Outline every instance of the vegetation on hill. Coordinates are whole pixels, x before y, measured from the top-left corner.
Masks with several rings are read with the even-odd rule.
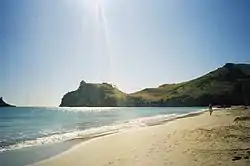
[[[240,104],[249,104],[250,98],[250,65],[242,64],[226,64],[225,66],[196,79],[186,82],[178,84],[163,85],[158,88],[145,89],[145,90],[131,94],[138,97],[141,96],[149,100],[157,105],[166,106],[194,106],[198,105],[201,106],[205,106],[211,103],[216,105],[227,104],[231,104],[235,105]]]
[[[109,84],[104,83],[102,84],[88,84],[83,81],[78,89],[75,91],[67,93],[63,98],[60,106],[70,106],[68,107],[81,106],[206,106],[210,103],[217,105],[231,105],[250,104],[250,64],[236,64],[228,63],[222,67],[203,76],[193,80],[176,84],[168,84],[162,85],[157,88],[148,88],[141,91],[130,94],[126,94]]]

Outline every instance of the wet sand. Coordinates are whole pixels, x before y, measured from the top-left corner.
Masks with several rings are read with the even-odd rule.
[[[240,108],[236,108],[229,110],[220,110],[214,111],[211,117],[208,112],[195,116],[178,119],[160,125],[129,130],[122,132],[97,138],[81,143],[73,148],[59,155],[35,164],[33,166],[66,166],[70,165],[79,166],[153,166],[163,166],[172,165],[183,166],[190,165],[194,166],[197,165],[211,166],[218,165],[229,166],[233,165],[246,166],[250,166],[250,110],[244,110]]]

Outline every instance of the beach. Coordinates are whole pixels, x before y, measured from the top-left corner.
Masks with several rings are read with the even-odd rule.
[[[250,130],[249,109],[245,110],[241,108],[235,108],[231,109],[224,109],[214,111],[212,116],[207,112],[194,116],[173,120],[160,125],[132,129],[125,131],[93,139],[80,143],[69,150],[49,159],[33,164],[33,166],[62,166],[71,165],[78,166],[83,165],[90,166],[127,166],[131,165],[140,166],[154,165],[157,166],[176,165],[180,166],[193,165],[203,165],[207,166],[218,165],[238,165],[242,166],[246,165],[250,165]]]

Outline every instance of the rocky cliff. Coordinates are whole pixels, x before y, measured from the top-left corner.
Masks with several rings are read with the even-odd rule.
[[[122,92],[113,86],[113,85],[105,83],[99,84],[87,83],[83,81],[82,80],[77,90],[65,94],[60,105],[62,107],[104,107],[109,106],[107,107],[117,106],[121,106],[125,105],[126,98],[126,94]]]

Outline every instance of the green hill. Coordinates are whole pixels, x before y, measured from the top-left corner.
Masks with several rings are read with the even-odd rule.
[[[168,84],[162,85],[157,88],[148,88],[141,91],[130,94],[126,94],[109,84],[85,84],[81,89],[81,86],[75,91],[69,93],[64,96],[61,106],[206,106],[210,103],[217,105],[233,105],[250,104],[250,64],[236,64],[228,63],[222,67],[203,76],[193,80],[176,84]]]

